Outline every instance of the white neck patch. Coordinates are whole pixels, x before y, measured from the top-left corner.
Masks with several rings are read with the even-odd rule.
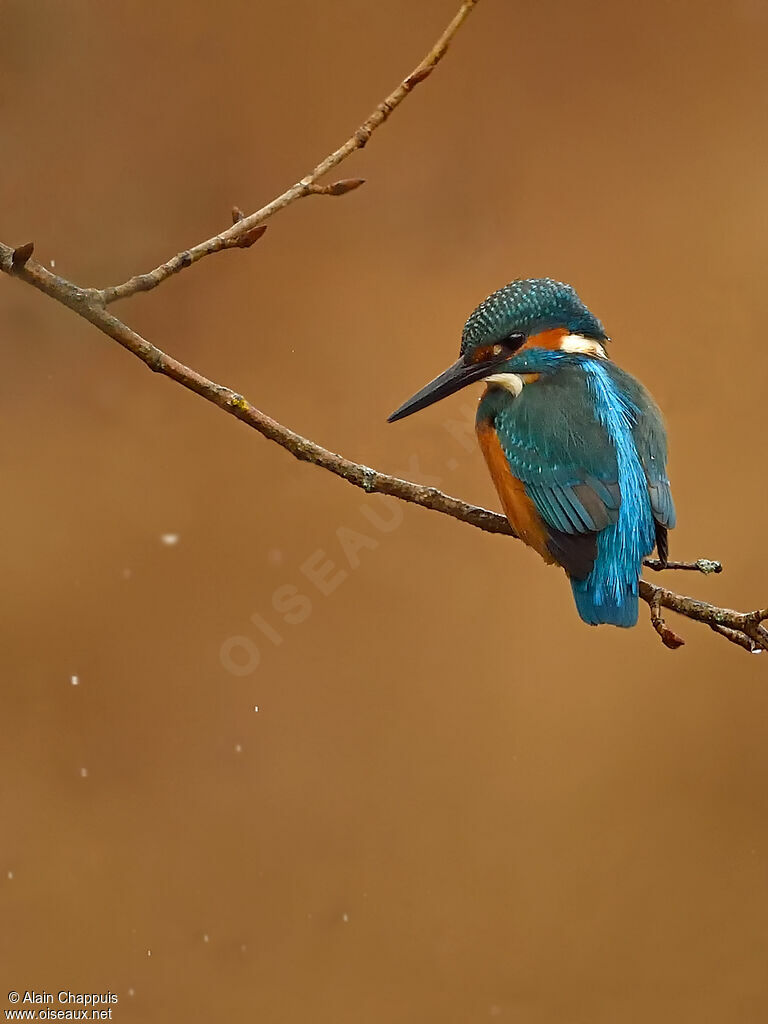
[[[509,391],[517,398],[522,391],[525,383],[524,377],[520,375],[512,373],[501,373],[491,375],[483,379],[485,383],[499,386]]]
[[[607,356],[604,347],[594,339],[590,339],[578,334],[568,334],[561,339],[560,350],[565,352],[590,355],[605,359]]]

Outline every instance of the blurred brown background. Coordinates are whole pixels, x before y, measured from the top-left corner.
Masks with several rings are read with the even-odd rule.
[[[577,620],[567,582],[522,547],[417,508],[388,505],[302,463],[140,364],[82,321],[30,289],[0,280],[3,521],[0,852],[0,1006],[8,989],[113,990],[115,1021],[458,1022],[496,1019],[538,1024],[762,1022],[768,1019],[768,666],[693,623],[675,622],[689,642],[678,654],[663,649],[644,616],[637,630],[588,629]],[[669,577],[669,584],[740,609],[767,603],[763,445],[766,368],[766,2],[481,2],[438,71],[337,176],[364,175],[369,184],[343,199],[308,198],[279,216],[254,250],[219,254],[118,311],[148,337],[296,429],[350,457],[497,507],[481,456],[460,431],[476,396],[466,393],[392,428],[384,416],[455,357],[464,317],[490,291],[515,277],[549,275],[572,281],[615,338],[614,356],[650,386],[668,416],[679,527],[672,537],[673,556],[722,558],[722,577]],[[216,3],[4,0],[0,9],[0,239],[14,245],[34,238],[38,258],[82,284],[113,284],[220,230],[233,203],[255,210],[339,144],[425,52],[457,8],[457,0]],[[342,575],[328,597],[301,570],[331,560]]]

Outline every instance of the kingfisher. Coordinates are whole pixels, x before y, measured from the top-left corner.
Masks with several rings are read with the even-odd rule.
[[[477,438],[507,518],[518,536],[548,563],[560,565],[568,576],[580,619],[591,625],[634,626],[638,616],[638,586],[643,560],[656,548],[662,565],[668,561],[668,530],[675,526],[675,512],[667,471],[667,437],[660,409],[643,385],[609,358],[605,346],[609,339],[602,325],[570,285],[549,278],[516,280],[491,294],[471,313],[463,329],[459,359],[391,414],[389,423],[403,418],[475,382],[485,382],[476,417]]]

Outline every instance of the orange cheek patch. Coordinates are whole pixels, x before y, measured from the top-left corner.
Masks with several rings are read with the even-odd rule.
[[[562,339],[569,334],[568,330],[561,328],[556,328],[530,336],[521,347],[520,351],[531,348],[540,348],[552,350],[559,350],[562,342]]]
[[[525,491],[523,483],[513,476],[495,429],[489,421],[479,421],[476,427],[479,443],[506,515],[510,523],[523,541],[530,546],[550,565],[556,561],[548,550],[546,528],[532,501]]]

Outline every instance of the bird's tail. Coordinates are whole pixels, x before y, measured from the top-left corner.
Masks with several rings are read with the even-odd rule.
[[[638,618],[638,602],[637,583],[625,582],[619,588],[610,592],[593,571],[585,580],[570,580],[578,613],[584,622],[591,625],[609,624],[627,628],[635,625]]]

